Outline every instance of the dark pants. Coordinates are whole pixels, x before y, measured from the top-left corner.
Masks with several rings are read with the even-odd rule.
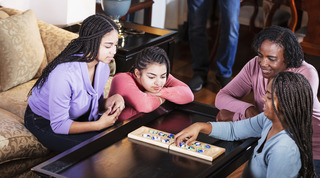
[[[314,165],[316,174],[318,178],[320,178],[320,160],[318,160],[314,159]]]
[[[35,114],[30,108],[31,107],[27,106],[24,119],[26,128],[46,147],[51,150],[57,152],[62,152],[77,145],[82,142],[100,133],[101,132],[90,132],[78,134],[67,135],[54,133],[50,125],[50,121],[40,116]]]

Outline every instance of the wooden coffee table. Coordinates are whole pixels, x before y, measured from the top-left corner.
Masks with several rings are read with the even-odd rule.
[[[210,162],[189,156],[174,153],[153,145],[137,143],[129,140],[127,134],[142,126],[145,126],[171,133],[176,133],[195,122],[201,122],[214,121],[218,111],[215,107],[195,102],[185,105],[177,105],[167,101],[152,113],[136,115],[134,120],[126,123],[119,123],[114,127],[86,141],[75,147],[70,149],[31,169],[39,175],[45,177],[76,177],[80,178],[91,177],[191,177],[226,177],[250,158],[257,141],[256,137],[240,141],[222,141],[200,134],[197,140],[214,145],[225,148],[227,152]]]

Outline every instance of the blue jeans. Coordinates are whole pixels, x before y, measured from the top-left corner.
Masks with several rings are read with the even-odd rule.
[[[232,69],[234,62],[237,48],[239,32],[239,24],[238,20],[240,7],[240,0],[218,0],[219,4],[221,16],[221,30],[218,49],[217,56],[217,75],[224,77],[231,77],[232,73]],[[203,75],[207,75],[209,68],[209,57],[208,42],[206,25],[208,17],[208,13],[210,6],[211,0],[188,0],[188,16],[189,40],[192,58],[193,62],[192,67],[194,72]]]
[[[320,178],[320,160],[315,160],[314,158],[314,165],[316,174],[318,178]]]
[[[211,0],[188,0],[188,31],[189,43],[191,52],[192,60],[192,68],[194,72],[203,76],[208,74],[209,68],[209,59],[208,42],[207,31],[206,27]]]
[[[221,21],[221,29],[219,42],[217,54],[217,75],[228,78],[232,76],[232,69],[234,62],[236,54],[238,42],[239,32],[239,22],[240,0],[218,0],[220,10],[221,18],[220,23]]]
[[[26,128],[38,139],[40,143],[41,143],[51,151],[62,152],[77,145],[82,142],[100,133],[101,132],[90,132],[79,134],[66,135],[54,133],[50,125],[50,121],[36,114],[31,110],[29,106],[27,106],[24,119]]]

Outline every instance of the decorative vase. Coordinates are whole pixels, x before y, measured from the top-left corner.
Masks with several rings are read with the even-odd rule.
[[[119,20],[119,19],[127,13],[129,9],[131,4],[131,0],[101,0],[101,5],[106,15],[110,16],[117,25],[118,25],[119,29],[119,37],[120,39],[124,39],[127,36],[123,31],[121,23]]]

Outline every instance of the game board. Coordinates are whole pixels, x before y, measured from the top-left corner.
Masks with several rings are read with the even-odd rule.
[[[212,161],[219,156],[225,152],[225,148],[223,148],[212,145],[197,141],[193,141],[191,144],[187,145],[183,142],[178,145],[180,146],[176,146],[174,142],[174,134],[147,127],[143,126],[128,134],[128,137],[132,139],[138,140],[144,142],[164,148],[168,149],[168,151],[174,151],[192,156],[210,161]]]

